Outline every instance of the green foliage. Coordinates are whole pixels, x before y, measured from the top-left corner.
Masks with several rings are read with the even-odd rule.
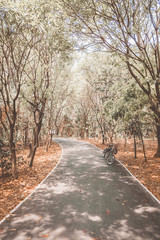
[[[99,129],[98,131],[105,133],[109,136],[117,132],[122,134],[128,127],[128,123],[136,116],[138,115],[141,122],[142,122],[146,129],[151,129],[152,132],[154,127],[152,127],[154,115],[152,113],[149,107],[149,102],[147,97],[144,93],[137,85],[134,80],[130,75],[123,62],[118,56],[108,53],[92,53],[82,55],[81,60],[78,65],[78,68],[74,70],[81,72],[78,76],[80,82],[84,82],[84,78],[87,82],[83,84],[83,88],[80,95],[80,104],[78,104],[77,118],[76,122],[78,123],[80,128],[85,126],[84,116],[86,115],[87,119],[87,128],[92,129]]]
[[[149,101],[150,106],[153,112],[157,117],[160,124],[160,112],[157,106],[160,101],[160,91],[159,87],[160,81],[160,64],[159,56],[160,52],[159,45],[160,24],[159,15],[160,4],[158,0],[127,0],[99,1],[91,0],[87,1],[71,0],[61,0],[66,11],[66,15],[68,16],[68,23],[70,27],[71,23],[73,28],[72,32],[81,39],[77,42],[79,43],[79,48],[87,48],[91,51],[99,50],[104,51],[110,51],[118,54],[122,61],[126,64],[126,68],[128,68],[130,74],[141,89],[147,96]],[[107,71],[105,74],[109,78],[111,72]],[[97,90],[103,91],[103,88],[98,86]]]
[[[0,89],[4,91],[4,99],[0,99],[2,107],[7,102],[6,109],[12,110],[9,105],[17,95],[15,107],[18,121],[15,126],[21,133],[25,129],[33,128],[34,111],[40,112],[45,101],[45,108],[42,114],[48,125],[43,124],[43,132],[47,132],[49,127],[58,129],[64,120],[73,128],[74,123],[79,128],[92,129],[111,136],[115,132],[120,132],[124,131],[128,123],[137,114],[142,122],[151,122],[157,112],[158,91],[159,87],[158,62],[157,37],[156,33],[159,33],[159,24],[157,18],[159,4],[156,0],[150,1],[115,0],[107,2],[103,1],[57,0],[53,1],[45,0],[37,0],[9,1],[3,0],[0,4],[0,40],[1,44],[0,51],[2,57],[0,70],[3,78],[0,82]],[[89,48],[83,53],[70,55],[70,50],[77,47],[83,49]],[[5,90],[4,78],[7,84],[7,93]],[[21,135],[17,130],[17,137],[21,139]],[[155,110],[151,115],[150,106]],[[93,52],[99,49],[103,52]]]

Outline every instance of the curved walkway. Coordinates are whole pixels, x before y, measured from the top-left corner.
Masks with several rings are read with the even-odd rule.
[[[127,239],[132,240],[142,240],[160,239],[160,206],[140,184],[132,178],[126,170],[117,162],[109,167],[103,157],[102,151],[88,143],[78,141],[70,139],[55,139],[63,146],[63,156],[58,166],[31,196],[5,221],[0,226],[0,239],[5,240],[38,240],[42,239],[53,240],[103,240],[108,239],[119,240],[123,240]]]

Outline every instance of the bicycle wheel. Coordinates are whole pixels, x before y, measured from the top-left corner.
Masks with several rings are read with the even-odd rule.
[[[104,158],[107,152],[108,153],[107,149],[108,150],[106,147],[103,151]]]
[[[104,159],[105,157],[106,161],[109,155],[109,152],[105,152],[104,155]]]
[[[115,160],[115,156],[113,154],[109,154],[107,158],[107,164],[111,165],[112,164],[113,164]]]

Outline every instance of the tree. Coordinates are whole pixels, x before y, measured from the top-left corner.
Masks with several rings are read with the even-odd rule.
[[[23,92],[23,96],[26,100],[29,105],[31,110],[33,114],[34,127],[33,128],[33,134],[34,138],[31,155],[30,166],[31,167],[33,166],[33,162],[37,147],[38,147],[39,143],[39,135],[41,130],[45,109],[47,98],[47,93],[51,79],[51,70],[53,58],[53,53],[49,51],[49,49],[45,40],[37,44],[31,56],[31,60],[29,63],[28,68],[31,70],[26,69],[25,73],[28,80],[24,85],[25,92]]]
[[[54,61],[54,67],[52,67],[52,81],[50,82],[50,86],[48,90],[48,98],[46,106],[45,122],[47,122],[47,129],[45,123],[43,127],[46,130],[43,130],[47,133],[47,137],[46,141],[48,146],[45,148],[47,149],[50,143],[49,139],[49,135],[51,141],[54,134],[58,135],[63,121],[66,114],[66,108],[70,105],[68,100],[71,96],[70,83],[69,84],[70,76],[69,78],[70,69],[69,64],[70,60],[63,57],[65,56],[61,55],[60,53],[58,57],[56,54],[56,57]]]
[[[80,47],[86,48],[91,45],[90,49],[92,49],[95,44],[98,49],[116,52],[126,64],[131,75],[142,90],[147,96],[150,103],[150,107],[154,113],[157,125],[157,129],[158,147],[156,156],[160,156],[160,136],[159,132],[160,126],[160,110],[159,106],[160,102],[160,91],[159,87],[160,79],[160,58],[159,35],[160,23],[159,0],[125,0],[123,1],[119,0],[97,1],[93,0],[85,1],[76,1],[62,0],[63,3],[73,28],[74,33],[79,37],[82,36],[82,40],[87,39],[86,41],[80,41]]]
[[[15,144],[16,140],[16,127],[17,118],[22,113],[19,107],[21,105],[20,98],[24,93],[24,88],[27,94],[27,92],[32,94],[32,96],[25,96],[31,108],[34,118],[35,126],[34,130],[35,142],[34,146],[38,146],[38,136],[41,129],[47,97],[47,90],[49,87],[51,69],[53,66],[53,60],[60,51],[64,54],[65,50],[70,48],[70,43],[67,39],[67,35],[63,33],[64,28],[63,17],[57,9],[57,2],[51,4],[50,1],[46,1],[42,0],[38,1],[15,1],[3,1],[0,5],[0,19],[1,23],[0,30],[0,52],[1,56],[0,61],[0,93],[1,97],[0,102],[1,103],[0,112],[5,113],[6,119],[4,122],[1,116],[0,118],[2,127],[6,132],[9,142],[12,161],[12,168],[13,176],[17,179],[16,154]],[[31,159],[30,166],[33,164],[34,155],[36,150],[34,149],[33,154]]]
[[[0,51],[1,55],[0,64],[0,91],[2,103],[1,111],[5,113],[7,120],[6,122],[3,122],[3,127],[7,134],[9,142],[11,156],[12,162],[12,173],[15,178],[17,178],[16,154],[15,145],[15,126],[17,118],[18,111],[17,104],[20,93],[21,88],[24,80],[23,75],[32,47],[40,40],[38,38],[35,42],[33,32],[26,28],[26,25],[29,24],[25,18],[22,12],[13,7],[1,6],[0,17],[1,24],[0,31]]]

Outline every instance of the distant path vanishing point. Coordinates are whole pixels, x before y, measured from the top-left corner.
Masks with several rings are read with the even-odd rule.
[[[25,201],[15,210],[11,216],[0,225],[0,240],[38,240],[42,239],[53,240],[104,240],[108,239],[117,240],[143,240],[160,239],[160,204],[153,199],[151,195],[127,172],[123,166],[116,161],[113,165],[109,166],[106,163],[101,150],[88,143],[70,139],[62,139],[55,139],[63,147],[63,155],[60,162],[57,167],[29,198]]]

